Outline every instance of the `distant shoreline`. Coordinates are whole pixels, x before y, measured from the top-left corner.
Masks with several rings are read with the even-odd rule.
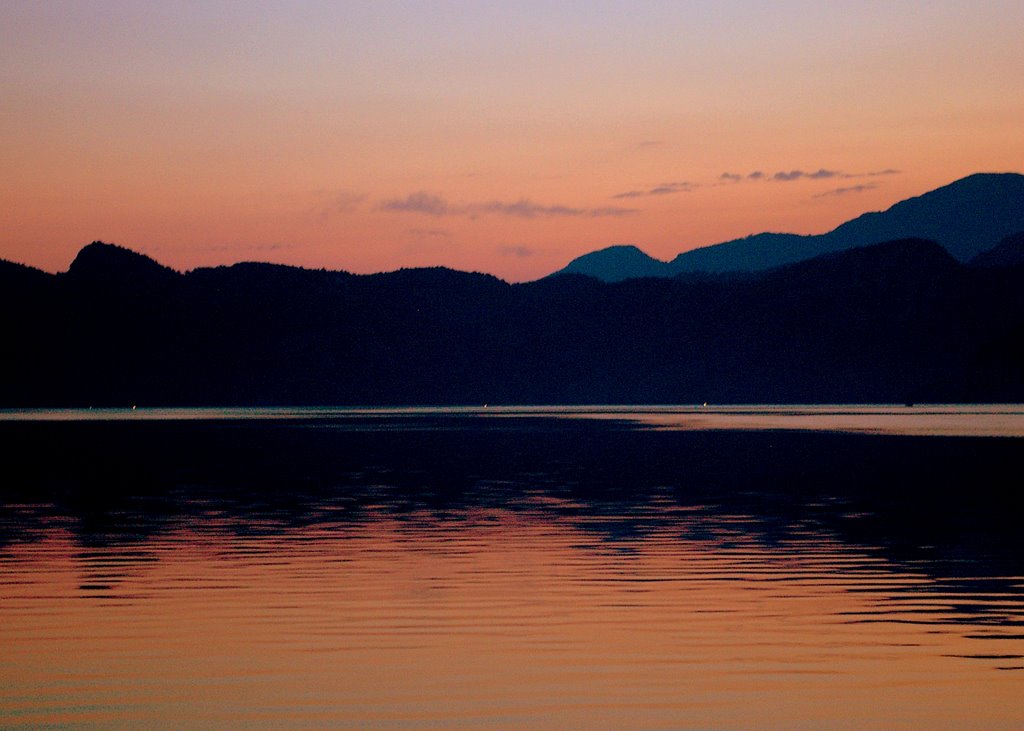
[[[168,408],[36,409],[0,409],[0,423],[174,422],[243,421],[288,421],[346,425],[355,429],[396,419],[451,420],[545,419],[620,421],[635,428],[665,431],[805,431],[887,435],[962,437],[1003,437],[1024,438],[1024,404],[982,404],[902,406],[898,405],[846,405],[734,405],[726,406],[662,405],[640,406],[618,405],[570,406],[345,407]]]

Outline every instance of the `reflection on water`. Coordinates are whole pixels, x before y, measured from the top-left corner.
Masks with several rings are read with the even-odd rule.
[[[616,420],[666,430],[793,430],[928,436],[981,436],[1024,437],[1024,404],[976,404],[960,405],[894,406],[890,405],[808,406],[517,406],[408,407],[370,408],[344,407],[198,408],[136,408],[0,410],[0,421],[115,421],[284,420],[329,421],[337,426],[356,424],[363,430],[373,422],[380,428],[394,428],[396,420],[401,420],[402,428],[410,428],[410,419],[427,419],[439,416],[487,418],[552,418]]]
[[[290,726],[707,727],[711,726],[1018,727],[1024,724],[1024,560],[1017,470],[1024,443],[1016,439],[872,436],[813,432],[652,430],[621,420],[406,412],[306,418],[5,423],[0,430],[8,455],[0,479],[0,726]]]

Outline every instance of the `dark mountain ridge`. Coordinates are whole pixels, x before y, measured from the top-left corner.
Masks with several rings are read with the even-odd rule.
[[[98,241],[94,241],[80,250],[64,276],[70,279],[93,286],[137,286],[141,283],[168,282],[179,276],[178,272],[162,265],[146,255],[119,246]]]
[[[559,403],[772,403],[1024,400],[1024,268],[965,266],[935,242],[909,239],[844,251],[742,277],[639,278],[612,283],[573,273],[515,286],[490,276],[435,268],[366,275],[263,264],[241,264],[180,273],[127,250],[92,245],[84,263],[56,276],[14,265],[0,265],[1,406],[43,406]]]
[[[974,257],[970,262],[971,266],[982,267],[1011,267],[1024,265],[1024,231],[1012,236],[1008,236],[992,249],[981,253]]]
[[[720,273],[764,270],[830,253],[887,241],[914,237],[936,241],[960,261],[965,262],[992,248],[1003,238],[1024,230],[1024,175],[1013,173],[977,173],[916,197],[899,202],[885,211],[866,213],[825,234],[808,236],[783,233],[762,233],[681,253],[669,262],[653,259],[635,247],[613,247],[590,253],[573,260],[562,272],[584,273],[606,281],[615,281],[638,276],[674,276],[688,272]],[[628,260],[624,260],[620,249],[632,249]]]

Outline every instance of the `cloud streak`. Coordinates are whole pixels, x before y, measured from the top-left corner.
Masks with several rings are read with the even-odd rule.
[[[428,237],[433,238],[451,238],[451,232],[445,229],[429,228],[415,228],[409,230],[409,233],[415,236],[424,238]]]
[[[760,170],[756,170],[745,175],[729,172],[722,173],[719,177],[719,181],[725,183],[737,183],[743,181],[757,181],[790,182],[806,180],[853,179],[894,175],[901,174],[902,171],[894,168],[889,168],[861,173],[852,173],[823,167],[816,170],[791,169],[779,171],[770,175]]]
[[[815,195],[814,198],[832,197],[855,193],[859,193],[879,188],[878,183],[866,183],[849,186],[841,187]]]
[[[636,209],[613,206],[595,207],[577,207],[562,205],[546,205],[524,198],[512,201],[502,201],[498,200],[460,204],[451,203],[441,196],[423,191],[408,194],[405,198],[388,199],[381,202],[377,208],[384,211],[416,213],[439,217],[444,216],[460,216],[499,215],[523,218],[624,216],[635,213]]]
[[[781,182],[788,182],[798,180],[804,178],[817,180],[820,179],[828,179],[842,177],[844,174],[839,171],[822,168],[813,172],[805,172],[799,169],[788,171],[783,171],[775,173],[772,177],[773,180]]]
[[[441,216],[450,215],[453,211],[449,203],[440,196],[428,193],[424,191],[419,191],[408,195],[404,198],[384,200],[379,206],[380,210],[390,211],[420,213],[435,216]]]
[[[339,191],[330,199],[315,206],[306,213],[307,221],[315,222],[324,226],[333,215],[349,213],[357,209],[362,202],[366,199],[367,195],[348,191]]]
[[[690,192],[699,186],[696,184],[686,181],[677,181],[679,182],[662,183],[658,185],[647,189],[627,191],[610,196],[613,199],[626,199],[673,194],[683,192]]]
[[[522,245],[508,245],[499,247],[497,251],[502,256],[520,258],[527,258],[535,255],[536,253],[535,249]]]
[[[187,247],[155,246],[150,248],[154,251],[160,251],[183,250],[193,252],[268,252],[294,249],[298,247],[294,244],[282,243],[270,243],[266,244],[215,244]]]

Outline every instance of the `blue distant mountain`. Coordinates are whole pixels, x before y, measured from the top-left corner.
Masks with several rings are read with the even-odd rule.
[[[584,274],[609,282],[641,277],[670,277],[692,273],[714,274],[761,271],[835,252],[898,239],[921,238],[937,242],[959,261],[966,262],[993,248],[1008,236],[1024,231],[1024,175],[1013,173],[978,173],[922,195],[899,202],[884,212],[866,213],[822,235],[801,235],[781,233],[762,233],[681,253],[670,262],[653,259],[634,246],[617,246],[589,253],[574,260],[556,274],[569,273]]]
[[[651,257],[634,245],[617,245],[587,254],[575,259],[559,273],[572,273],[589,275],[607,282],[616,282],[634,278],[671,276],[665,272],[669,264]]]
[[[1000,267],[1018,267],[1024,265],[1024,231],[1015,235],[1006,238],[997,246],[974,257],[970,262],[972,266],[985,268]]]

